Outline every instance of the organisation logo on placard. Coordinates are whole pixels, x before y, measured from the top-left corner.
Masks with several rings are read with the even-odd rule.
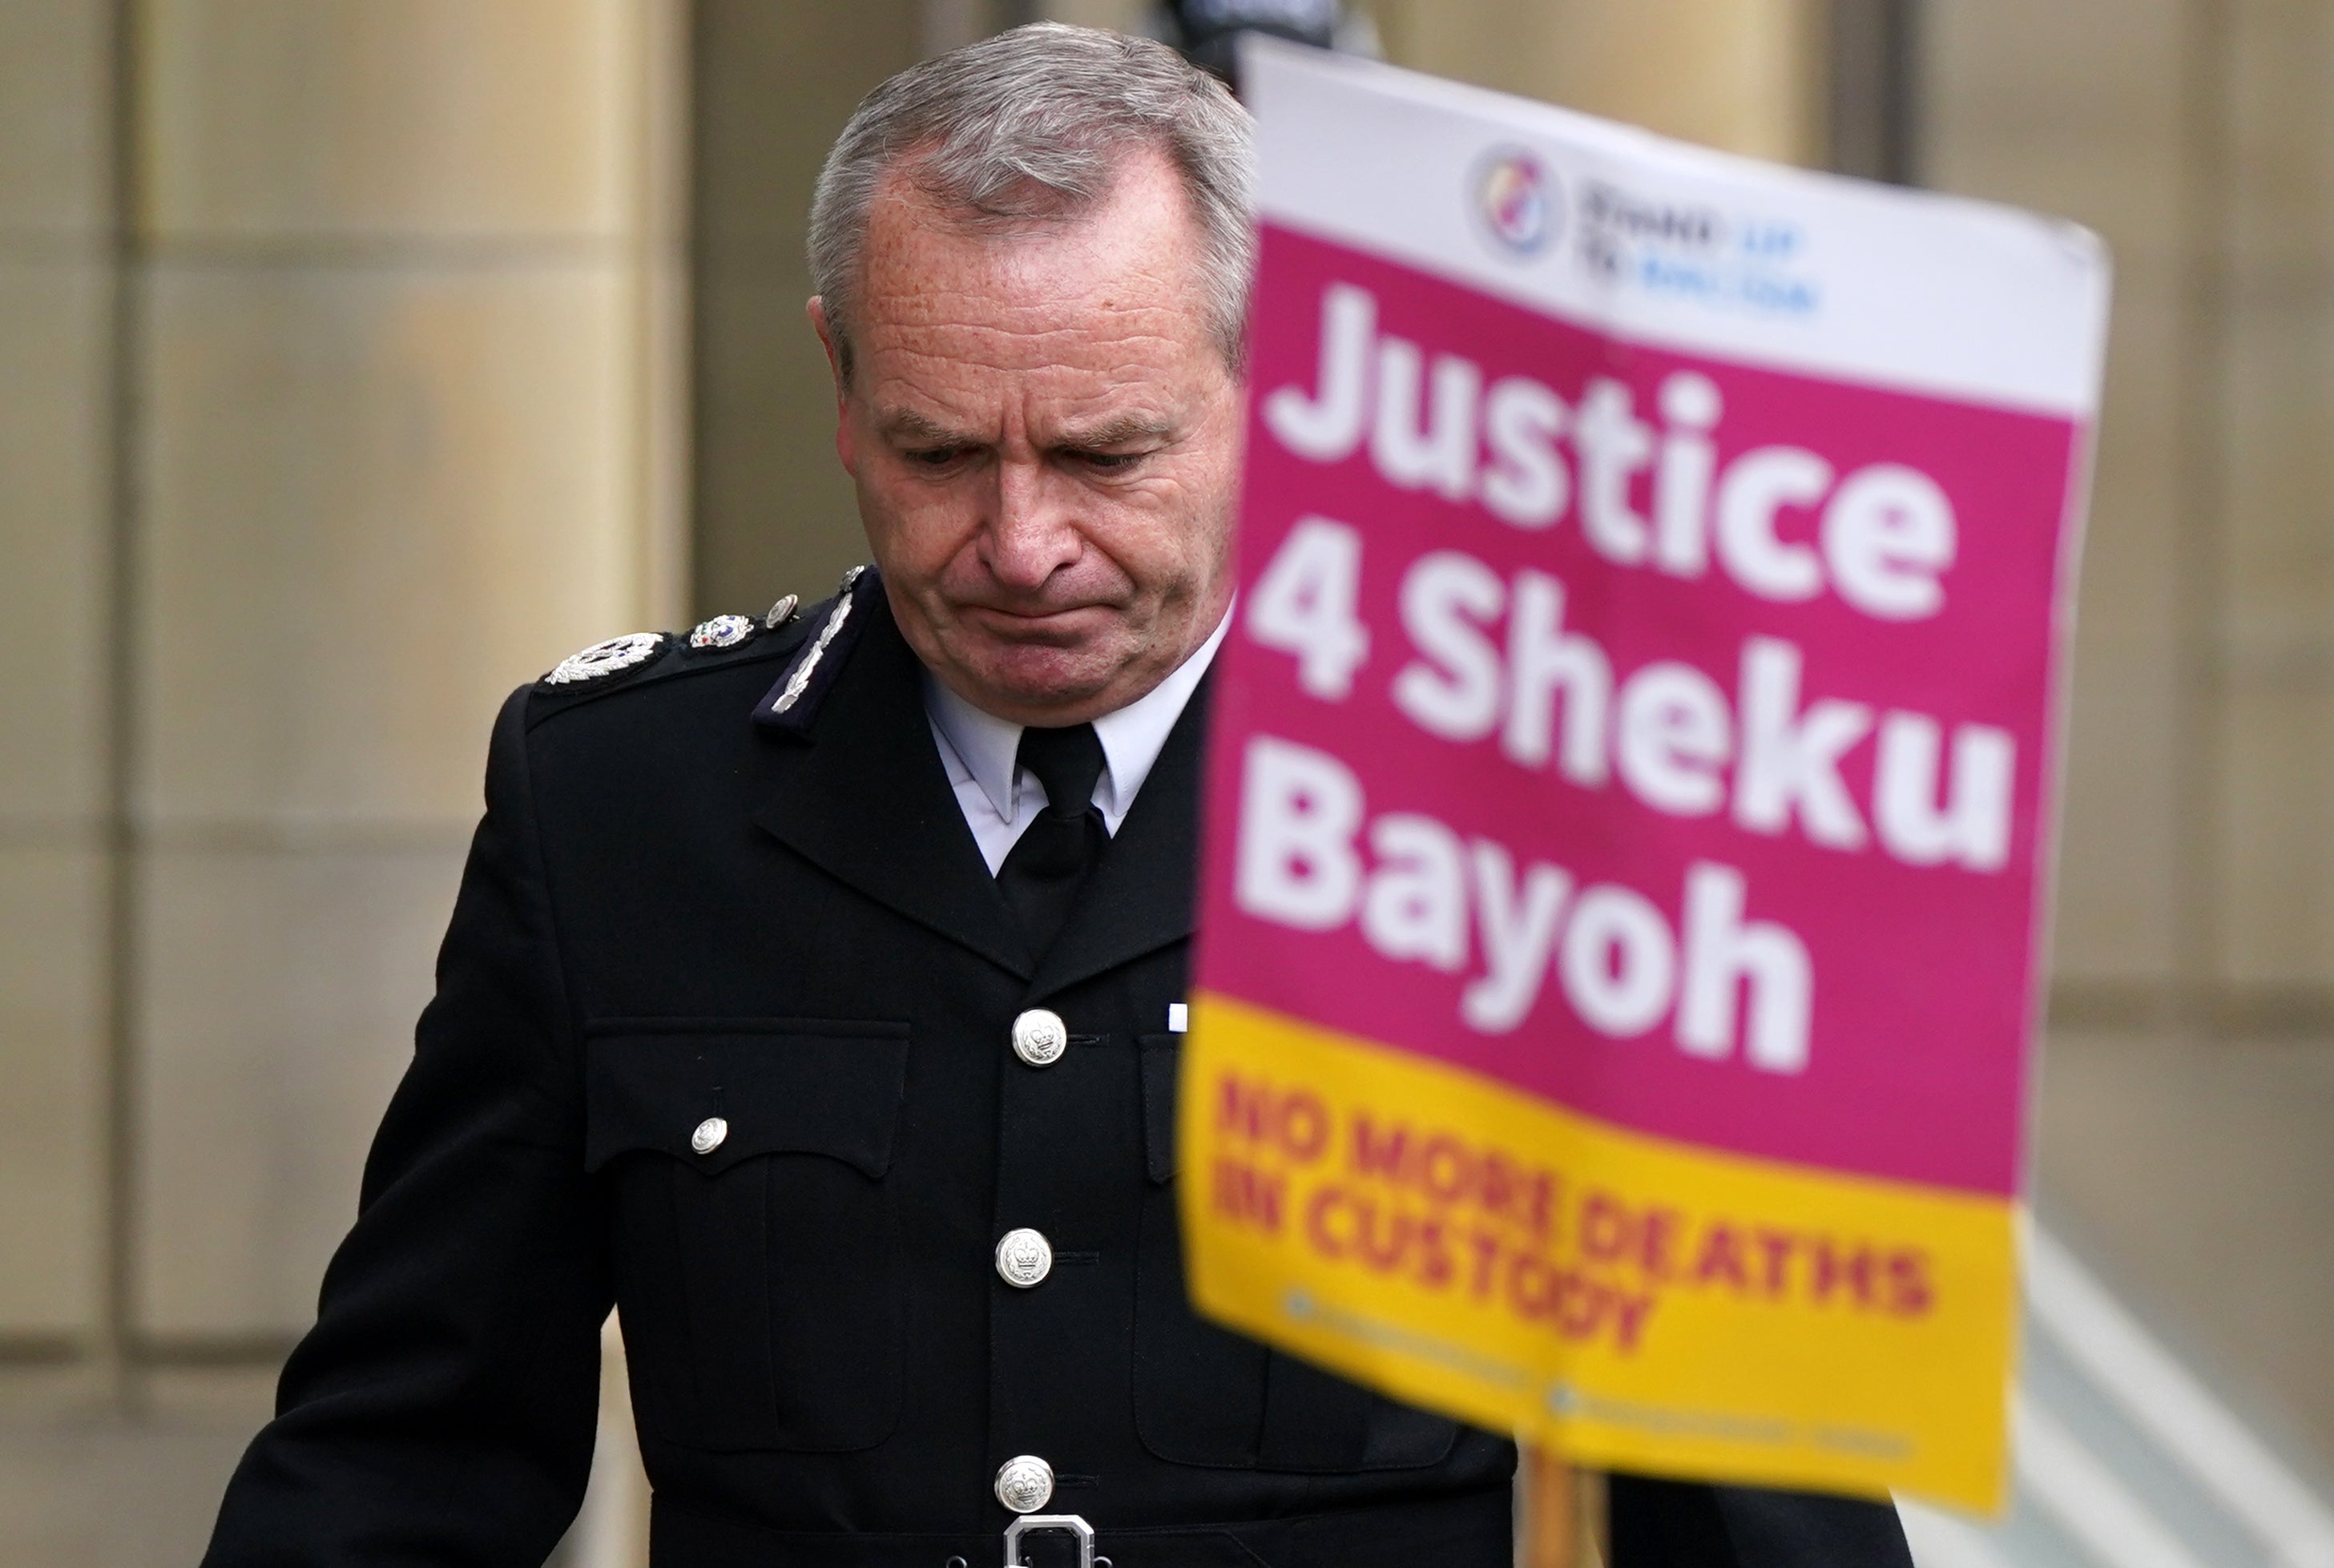
[[[1493,149],[1476,162],[1471,180],[1472,204],[1480,229],[1499,250],[1515,258],[1531,258],[1546,250],[1561,228],[1560,189],[1555,178],[1541,157],[1521,147],[1505,146]]]

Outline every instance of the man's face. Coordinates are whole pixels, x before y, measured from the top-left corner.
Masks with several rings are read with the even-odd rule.
[[[1229,548],[1241,424],[1241,390],[1208,325],[1198,232],[1176,174],[1162,157],[1146,151],[1128,157],[1108,197],[1074,221],[995,232],[970,227],[933,207],[905,179],[888,179],[873,204],[852,330],[851,384],[839,387],[838,455],[856,482],[860,512],[897,621],[918,655],[950,689],[991,713],[1021,723],[1063,726],[1096,717],[1140,697],[1209,637],[1230,601]],[[834,351],[818,300],[811,317]]]

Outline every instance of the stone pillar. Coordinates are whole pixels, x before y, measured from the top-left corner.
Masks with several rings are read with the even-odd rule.
[[[410,1045],[478,798],[487,724],[503,694],[588,640],[678,620],[684,606],[681,0],[13,0],[0,13],[0,614],[17,653],[0,696],[0,1557],[14,1564],[189,1561],[285,1347],[309,1322],[323,1259],[352,1216],[362,1154]]]
[[[132,1218],[129,1316],[139,1346],[166,1357],[277,1344],[305,1326],[323,1262],[352,1215],[360,1156],[405,1058],[472,822],[487,723],[503,695],[577,645],[679,616],[671,370],[670,11],[652,0],[152,0],[137,10],[132,480],[127,681],[137,861],[127,951]]]
[[[2334,1291],[2334,1243],[2321,1217],[2334,1162],[2334,13],[2278,0],[1955,0],[1929,6],[1924,176],[1940,186],[2062,214],[2099,229],[2116,257],[2116,296],[2078,627],[2051,1006],[2037,1152],[2044,1210],[2188,1342],[2273,1395],[2323,1453],[2334,1453],[2334,1377],[2317,1307]]]
[[[15,651],[0,698],[0,1365],[64,1364],[93,1353],[107,1336],[110,915],[114,815],[111,678],[124,630],[116,614],[111,487],[113,248],[110,7],[100,0],[27,0],[0,7],[0,622]]]
[[[579,644],[680,614],[678,26],[665,0],[29,0],[0,9],[0,606],[19,655],[0,696],[0,1364],[267,1361],[308,1322],[323,1259],[352,1215],[361,1153],[404,1059],[477,799],[486,727],[500,696]]]

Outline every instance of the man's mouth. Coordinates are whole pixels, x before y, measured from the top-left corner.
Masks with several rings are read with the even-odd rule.
[[[1074,636],[1084,629],[1082,623],[1108,613],[1108,607],[1094,603],[1043,608],[1008,608],[987,605],[963,606],[960,613],[974,620],[983,630],[1012,640],[1047,640]]]

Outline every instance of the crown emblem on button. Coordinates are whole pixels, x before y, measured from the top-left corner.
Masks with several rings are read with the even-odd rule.
[[[998,1242],[996,1251],[996,1267],[1000,1276],[1010,1284],[1024,1290],[1042,1283],[1050,1272],[1054,1255],[1046,1236],[1034,1228],[1021,1227],[1008,1232]]]
[[[724,1142],[728,1133],[728,1125],[725,1119],[719,1117],[708,1117],[699,1123],[692,1132],[690,1141],[691,1149],[699,1155],[710,1154]]]
[[[1011,1045],[1018,1057],[1028,1065],[1041,1067],[1052,1064],[1063,1055],[1069,1041],[1067,1027],[1060,1015],[1049,1010],[1039,1008],[1024,1011],[1014,1019],[1011,1030]]]
[[[1024,1455],[1010,1459],[998,1471],[994,1493],[1005,1506],[1016,1514],[1028,1514],[1045,1506],[1053,1496],[1056,1477],[1050,1465],[1038,1457]]]

